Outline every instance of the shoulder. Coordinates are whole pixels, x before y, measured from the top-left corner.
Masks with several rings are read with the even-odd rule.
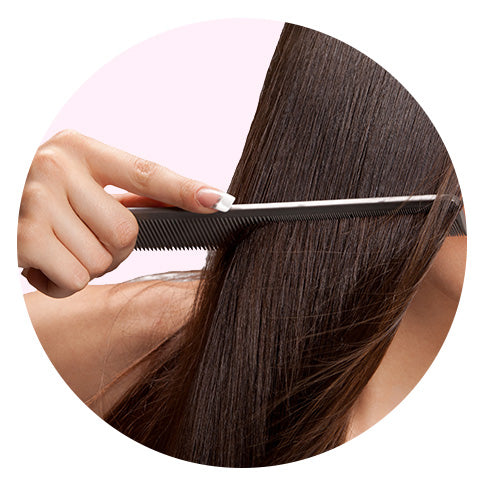
[[[77,327],[82,329],[85,335],[91,330],[96,336],[103,331],[112,329],[114,323],[133,338],[137,338],[143,333],[154,334],[160,337],[171,334],[171,330],[179,327],[192,304],[199,282],[142,281],[108,285],[90,285],[81,291],[67,298],[51,298],[37,291],[24,296],[28,312],[39,337],[51,328],[60,329],[64,326],[70,329]]]
[[[37,291],[24,295],[24,299],[31,319],[35,328],[38,321],[46,321],[51,320],[61,314],[65,317],[74,316],[74,317],[91,315],[94,312],[100,315],[107,315],[110,304],[104,300],[108,299],[113,286],[111,285],[89,285],[81,291],[71,296],[64,298],[52,298]]]
[[[196,290],[195,282],[170,282],[149,281],[110,285],[89,286],[68,298],[54,299],[37,292],[25,295],[25,300],[33,325],[45,351],[62,377],[77,395],[86,403],[95,397],[101,397],[101,409],[110,404],[130,386],[128,380],[118,385],[110,395],[102,395],[105,387],[137,360],[177,329],[186,321]],[[99,413],[98,401],[94,409]]]
[[[111,286],[109,304],[109,309],[118,319],[123,324],[127,323],[135,327],[135,333],[140,336],[144,334],[155,337],[155,341],[161,341],[182,326],[187,319],[195,297],[199,282],[192,281],[149,280],[119,284]]]

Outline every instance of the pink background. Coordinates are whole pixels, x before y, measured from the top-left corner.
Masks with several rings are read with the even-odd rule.
[[[283,25],[281,22],[258,20],[235,19],[200,23],[177,29],[157,36],[130,49],[107,64],[82,85],[61,110],[45,134],[45,141],[61,129],[70,128],[141,157],[160,163],[186,176],[204,181],[221,189],[227,188],[241,153],[253,117],[264,78]],[[92,281],[93,284],[116,283],[147,274],[175,270],[200,269],[204,264],[205,252],[134,252],[116,270]],[[24,292],[34,290],[21,276]],[[110,192],[119,190],[107,187]]]

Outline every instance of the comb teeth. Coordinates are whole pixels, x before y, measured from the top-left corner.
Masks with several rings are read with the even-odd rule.
[[[135,249],[146,250],[169,250],[204,249],[213,250],[222,244],[232,240],[244,229],[251,225],[268,222],[267,218],[234,218],[213,214],[209,215],[202,215],[197,218],[170,218],[166,219],[152,218],[137,218],[139,226],[139,232],[136,243]],[[156,212],[159,217],[161,212]]]
[[[465,215],[463,210],[461,210],[457,215],[454,222],[451,227],[449,232],[449,236],[466,236],[467,232]]]
[[[226,243],[239,238],[249,227],[276,222],[303,221],[350,218],[374,217],[388,215],[406,215],[429,211],[435,197],[431,195],[414,197],[385,197],[381,199],[368,199],[301,202],[286,204],[271,204],[239,205],[233,206],[231,210],[225,213],[199,214],[189,212],[176,208],[130,208],[137,219],[139,226],[139,232],[135,248],[139,250],[206,249],[212,250]],[[465,217],[462,210],[458,215],[450,230],[450,235],[466,235]],[[459,200],[455,197],[450,197],[451,205],[458,208]]]

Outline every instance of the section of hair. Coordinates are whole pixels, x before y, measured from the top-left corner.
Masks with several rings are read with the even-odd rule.
[[[354,403],[379,364],[418,285],[439,248],[457,212],[449,208],[449,202],[438,199],[428,214],[272,224],[251,230],[238,241],[209,254],[190,322],[151,355],[148,373],[109,414],[107,421],[125,434],[154,449],[187,460],[206,464],[234,467],[264,466],[300,460],[344,443]],[[346,44],[318,32],[286,24],[271,62],[248,138],[229,190],[242,203],[444,193],[461,195],[447,151],[429,119],[409,93],[379,65]]]

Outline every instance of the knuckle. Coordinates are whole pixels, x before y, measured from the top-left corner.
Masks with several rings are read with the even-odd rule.
[[[150,180],[158,169],[158,164],[138,157],[136,157],[133,163],[133,179],[135,183],[141,186],[145,186],[149,184]]]
[[[56,133],[52,138],[52,140],[58,141],[62,143],[71,143],[71,142],[76,140],[80,135],[76,130],[72,129],[64,129]]]
[[[59,173],[63,171],[63,166],[60,157],[58,149],[53,146],[49,144],[43,144],[37,151],[31,165],[30,172],[37,173],[35,172],[40,172],[48,174],[50,176],[54,174]]]
[[[25,186],[23,193],[22,199],[22,203],[38,205],[44,204],[48,199],[48,193],[46,189],[40,183],[33,182]]]
[[[37,171],[47,171],[50,175],[52,171],[63,170],[64,163],[69,157],[68,153],[72,150],[71,147],[76,144],[81,136],[76,130],[67,129],[59,132],[43,144],[38,148],[34,157],[30,171],[35,173]]]
[[[112,244],[115,249],[121,250],[129,248],[133,248],[138,234],[138,225],[132,214],[132,218],[124,219],[120,220],[115,226],[113,231],[112,240]]]

